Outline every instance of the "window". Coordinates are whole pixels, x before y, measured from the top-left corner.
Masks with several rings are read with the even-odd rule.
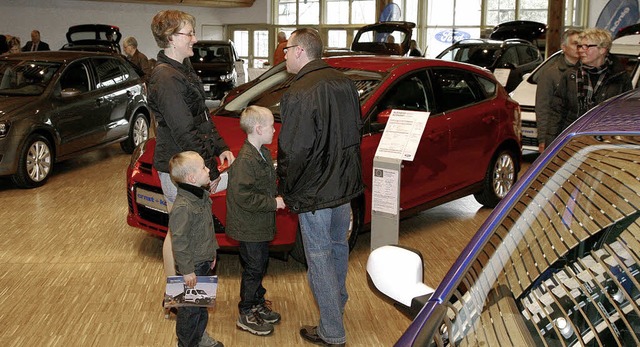
[[[67,89],[75,89],[81,92],[86,92],[90,89],[88,69],[83,62],[79,62],[71,65],[65,70],[61,78],[60,83],[62,90]]]
[[[380,110],[395,109],[418,111],[430,111],[428,99],[429,90],[428,86],[425,82],[426,77],[424,72],[420,72],[420,73],[409,76],[397,82],[394,86],[390,88],[388,94],[380,102]]]
[[[485,97],[478,91],[472,74],[464,71],[451,69],[433,69],[433,87],[435,98],[439,102],[438,107],[438,112],[443,112],[459,108],[481,101]]]
[[[108,58],[104,59],[94,59],[94,63],[96,67],[96,71],[98,80],[96,87],[98,88],[102,88],[115,85],[124,82],[129,77],[128,72],[126,72],[121,63],[115,59]]]

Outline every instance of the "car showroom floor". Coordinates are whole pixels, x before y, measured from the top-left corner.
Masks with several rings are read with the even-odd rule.
[[[175,316],[165,320],[161,305],[165,285],[161,257],[162,241],[126,224],[127,204],[125,192],[125,169],[130,159],[116,144],[57,165],[48,183],[39,189],[16,190],[9,179],[0,179],[0,210],[2,237],[0,241],[0,346],[175,346]],[[309,346],[298,335],[300,325],[317,323],[318,313],[306,281],[305,268],[294,260],[284,261],[272,258],[264,283],[274,307],[283,317],[272,336],[258,337],[236,329],[240,268],[237,254],[221,254],[218,266],[219,284],[216,309],[210,310],[208,333],[229,346]],[[417,248],[422,252],[426,265],[426,284],[435,287],[471,237],[491,211],[483,208],[470,196],[432,209],[400,222],[400,244]],[[370,233],[364,233],[351,255],[348,279],[349,301],[344,314],[349,346],[391,346],[411,321],[374,293],[368,286],[365,268],[370,246]]]

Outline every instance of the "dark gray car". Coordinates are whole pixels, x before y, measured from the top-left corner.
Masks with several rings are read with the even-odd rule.
[[[145,86],[130,64],[117,54],[65,51],[42,52],[14,54],[0,58],[0,176],[10,176],[19,187],[30,188],[43,185],[49,177],[55,162],[113,143],[120,142],[122,149],[128,153],[149,136],[150,113],[147,107]]]
[[[207,99],[221,100],[228,91],[247,81],[248,74],[243,60],[239,58],[232,41],[222,41],[208,40],[206,41],[199,41],[193,45],[193,49],[194,55],[189,58],[198,76],[202,79]]]

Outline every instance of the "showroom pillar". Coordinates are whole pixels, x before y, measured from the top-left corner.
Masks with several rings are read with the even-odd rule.
[[[564,30],[564,22],[565,4],[563,0],[548,0],[548,13],[546,37],[546,57],[548,57],[552,54],[560,49],[561,43],[561,37]]]

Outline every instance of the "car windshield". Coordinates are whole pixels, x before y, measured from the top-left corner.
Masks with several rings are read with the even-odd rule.
[[[231,52],[231,47],[228,45],[197,45],[193,47],[194,55],[190,59],[192,63],[219,63],[230,62],[232,61]]]
[[[637,346],[640,322],[638,303],[640,299],[640,181],[637,174],[640,157],[640,136],[588,136],[584,135],[572,139],[555,155],[520,196],[487,239],[444,306],[447,310],[435,340],[437,345],[496,345],[498,341],[510,341],[508,345],[529,346],[621,345],[622,340]],[[424,346],[430,337],[422,336]]]
[[[46,88],[55,72],[56,72],[61,65],[56,63],[13,60],[0,61],[0,95],[28,95],[30,96],[42,94]]]
[[[225,112],[218,112],[218,115],[223,116],[239,117],[239,113],[246,107],[253,105],[263,106],[270,109],[274,115],[276,123],[280,121],[280,101],[283,95],[288,89],[294,80],[295,75],[287,72],[284,63],[273,68],[263,74],[268,76],[264,78],[258,77],[262,80],[222,107]],[[355,82],[358,91],[361,104],[363,104],[379,85],[386,75],[383,73],[366,71],[354,69],[339,69]]]
[[[487,68],[492,66],[496,59],[496,53],[500,46],[474,45],[472,46],[466,46],[454,47],[442,54],[439,58],[450,61],[455,61],[467,63]]]

